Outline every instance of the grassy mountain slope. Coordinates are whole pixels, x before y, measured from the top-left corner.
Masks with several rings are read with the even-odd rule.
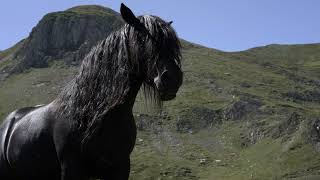
[[[320,83],[319,71],[320,65],[320,44],[300,45],[271,45],[240,52],[228,53],[193,44],[182,40],[183,48],[183,71],[185,72],[184,83],[176,99],[165,104],[163,112],[159,114],[147,110],[140,96],[137,100],[135,106],[135,113],[138,130],[137,144],[132,155],[132,166],[131,179],[281,179],[320,179],[319,134],[313,125],[320,118],[320,93],[319,89]],[[50,102],[77,71],[77,66],[66,65],[66,61],[62,60],[49,62],[48,66],[44,68],[31,68],[19,74],[12,75],[0,84],[0,119],[16,108]],[[71,11],[88,12],[88,8],[84,6]],[[90,9],[94,13],[100,14],[99,10]]]
[[[318,85],[318,79],[314,74],[316,70],[315,65],[308,68],[309,64],[320,60],[319,54],[317,50],[320,46],[316,44],[312,45],[288,46],[273,45],[236,53],[226,53],[201,47],[184,44],[184,63],[185,79],[184,84],[177,99],[166,104],[166,109],[170,117],[160,118],[160,127],[141,133],[149,141],[141,145],[138,143],[135,153],[138,174],[132,176],[138,179],[147,176],[151,176],[155,174],[140,175],[141,167],[151,167],[157,169],[156,174],[162,175],[163,179],[170,177],[174,179],[278,179],[296,178],[300,179],[319,178],[320,160],[317,156],[318,136],[312,125],[319,116]],[[153,143],[153,149],[146,153],[145,146]],[[294,92],[298,96],[291,96],[290,92]],[[145,173],[151,172],[146,168]],[[155,136],[150,140],[149,136]],[[150,159],[148,162],[143,159]]]

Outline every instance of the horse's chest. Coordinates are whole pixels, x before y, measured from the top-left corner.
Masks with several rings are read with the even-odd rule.
[[[116,124],[117,123],[113,124],[110,124],[108,127],[107,125],[101,136],[102,144],[101,144],[104,149],[112,154],[117,153],[121,153],[130,154],[135,142],[136,136],[136,128],[135,124],[131,123],[125,124],[120,124],[122,123]]]
[[[101,130],[100,135],[96,137],[93,141],[92,147],[93,147],[90,153],[93,158],[89,158],[96,162],[94,163],[100,166],[110,166],[120,159],[129,158],[130,154],[132,151],[135,143],[136,135],[136,127],[133,121],[130,124],[112,123],[105,125]]]

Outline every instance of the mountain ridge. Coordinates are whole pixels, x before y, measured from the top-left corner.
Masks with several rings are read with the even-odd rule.
[[[175,100],[164,103],[164,110],[159,114],[147,111],[142,98],[138,96],[134,108],[134,113],[137,125],[139,131],[135,149],[132,155],[132,166],[131,179],[231,179],[316,179],[320,179],[320,157],[316,154],[320,153],[320,133],[316,128],[320,121],[320,44],[294,45],[272,45],[255,48],[239,52],[225,52],[181,40],[183,60],[184,82]],[[30,63],[39,63],[44,59],[46,63],[42,66],[32,65],[5,78],[0,85],[0,119],[16,108],[51,102],[61,90],[77,72],[81,58],[74,64],[71,57],[79,57],[73,46],[80,47],[83,43],[76,44],[77,37],[72,45],[58,37],[56,42],[52,44],[36,44],[38,49],[51,51],[43,56],[36,56],[37,60],[31,58]],[[13,58],[18,51],[28,41],[24,40],[15,46],[0,53],[0,69],[8,65],[12,67],[24,61],[18,58]],[[79,17],[77,13],[64,11],[47,17],[49,21],[55,22],[58,15],[61,19],[58,24],[66,24],[75,18],[88,20],[85,6],[71,10],[81,12]],[[109,21],[102,21],[96,26],[91,26],[89,32],[95,31],[102,26],[113,26]],[[42,33],[35,41],[47,41],[48,37],[57,37],[47,33]],[[71,28],[66,31],[59,32],[61,36],[70,35]],[[90,12],[92,17],[100,16],[98,12]],[[92,10],[104,10],[100,7],[91,6]],[[90,49],[89,45],[83,49],[83,53]],[[92,40],[92,46],[99,40]],[[58,47],[60,54],[54,52]],[[115,16],[111,18],[120,18],[116,13]],[[33,32],[43,31],[38,29]],[[30,48],[34,46],[29,44]]]

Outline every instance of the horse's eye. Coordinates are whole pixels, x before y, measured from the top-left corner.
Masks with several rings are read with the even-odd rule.
[[[141,36],[139,37],[138,38],[140,42],[145,42],[145,38]]]

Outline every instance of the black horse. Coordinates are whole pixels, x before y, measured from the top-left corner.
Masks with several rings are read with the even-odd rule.
[[[129,8],[121,4],[121,14],[126,24],[119,30],[114,32],[92,49],[84,59],[79,73],[59,95],[55,100],[46,105],[19,109],[8,115],[0,127],[0,180],[23,179],[29,180],[40,179],[50,179],[77,180],[95,178],[112,180],[117,179],[128,179],[130,168],[130,154],[134,147],[136,135],[136,128],[132,113],[132,108],[141,85],[145,91],[146,96],[152,99],[160,105],[162,101],[173,99],[182,83],[180,44],[175,32],[171,26],[171,22],[166,22],[158,17],[148,15],[135,17]]]

